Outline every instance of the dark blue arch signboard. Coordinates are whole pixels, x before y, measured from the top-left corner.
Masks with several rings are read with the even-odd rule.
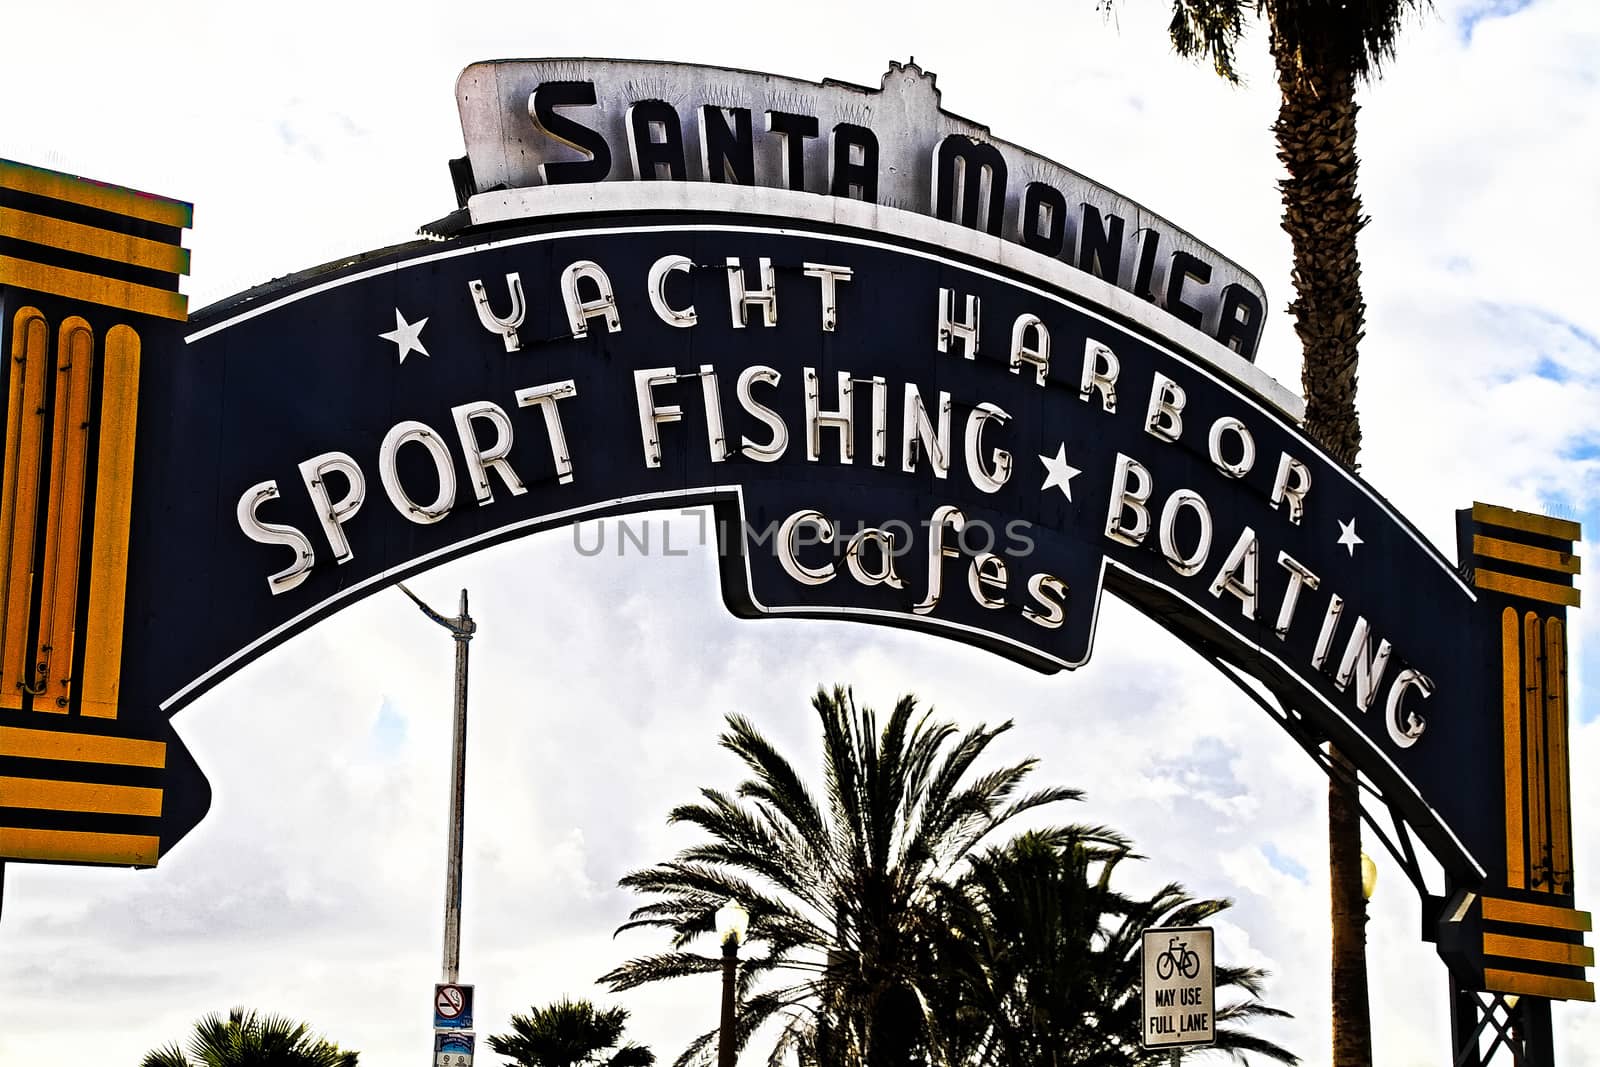
[[[1252,276],[1140,206],[940,109],[930,76],[895,64],[878,90],[668,64],[533,60],[472,66],[458,86],[469,155],[452,166],[463,205],[417,242],[312,270],[187,316],[177,291],[187,206],[9,163],[0,168],[0,304],[9,402],[1,490],[0,859],[152,866],[206,814],[210,790],[168,720],[215,682],[319,619],[409,574],[492,543],[598,516],[706,503],[718,524],[724,602],[735,614],[853,619],[925,630],[1048,672],[1086,663],[1105,594],[1133,603],[1230,674],[1310,750],[1332,741],[1395,819],[1391,844],[1415,872],[1414,839],[1439,861],[1449,885],[1427,908],[1459,989],[1589,1000],[1587,915],[1574,909],[1566,734],[1565,610],[1577,604],[1574,523],[1478,504],[1459,513],[1458,558],[1445,558],[1371,487],[1333,462],[1299,429],[1299,401],[1252,365],[1266,300]]]

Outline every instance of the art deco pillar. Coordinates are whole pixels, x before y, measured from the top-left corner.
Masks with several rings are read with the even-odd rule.
[[[120,679],[143,335],[165,323],[187,319],[186,298],[177,291],[190,259],[180,240],[192,220],[189,204],[0,159],[0,348],[7,356],[1,377],[6,403],[0,482],[0,858],[145,866],[157,862],[167,745],[119,712]]]

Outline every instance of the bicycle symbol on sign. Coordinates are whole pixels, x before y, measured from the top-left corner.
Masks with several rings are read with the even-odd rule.
[[[1175,970],[1186,978],[1191,980],[1197,978],[1200,968],[1200,961],[1197,953],[1187,948],[1187,944],[1175,936],[1170,938],[1168,949],[1157,956],[1156,963],[1156,972],[1159,979],[1165,981],[1171,978]]]

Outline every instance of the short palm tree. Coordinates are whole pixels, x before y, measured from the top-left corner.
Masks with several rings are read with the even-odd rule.
[[[341,1049],[321,1036],[312,1034],[308,1024],[279,1016],[263,1015],[239,1007],[232,1009],[226,1022],[215,1012],[199,1020],[189,1040],[187,1056],[178,1042],[147,1053],[140,1067],[309,1067],[358,1067],[358,1052]]]
[[[1036,763],[1031,759],[992,770],[978,767],[987,748],[1010,724],[966,730],[918,713],[914,696],[903,697],[884,721],[844,689],[819,690],[812,702],[823,734],[822,802],[790,763],[745,717],[730,716],[721,744],[740,758],[749,775],[734,794],[702,789],[702,801],[675,808],[669,819],[701,828],[709,837],[668,862],[625,876],[622,884],[652,897],[624,927],[660,927],[672,931],[674,951],[632,960],[602,978],[617,990],[720,969],[719,957],[689,950],[694,942],[713,933],[715,911],[731,897],[748,910],[750,947],[739,976],[738,1047],[767,1021],[782,1021],[779,1050],[792,1047],[803,1061],[837,1067],[894,1067],[926,1059],[931,1034],[927,1012],[933,990],[928,951],[939,924],[939,887],[954,882],[973,850],[1023,812],[1081,795],[1072,789],[1019,790]],[[1116,842],[1111,831],[1083,827],[1054,832],[1088,841]],[[717,1035],[714,1029],[695,1040],[676,1061],[680,1067],[702,1053]]]
[[[621,1041],[628,1014],[624,1008],[597,1009],[589,1000],[571,1000],[565,998],[546,1007],[536,1008],[528,1015],[512,1015],[512,1034],[491,1036],[487,1043],[493,1052],[510,1057],[518,1067],[650,1067],[655,1061],[654,1054],[647,1048],[631,1043],[622,1046]]]
[[[939,1035],[939,1062],[970,1067],[1035,1064],[1051,1067],[1121,1067],[1165,1062],[1168,1053],[1141,1048],[1141,945],[1143,932],[1156,927],[1198,925],[1230,905],[1226,900],[1196,900],[1171,883],[1146,900],[1128,897],[1111,887],[1117,864],[1132,856],[1126,847],[1026,835],[971,857],[968,873],[944,895],[949,938],[936,951],[942,981],[934,1014],[946,1024]],[[1215,972],[1219,999],[1213,1048],[1239,1058],[1255,1053],[1288,1065],[1299,1062],[1293,1054],[1242,1028],[1252,1018],[1286,1014],[1259,1002],[1264,974],[1257,969],[1218,965]]]

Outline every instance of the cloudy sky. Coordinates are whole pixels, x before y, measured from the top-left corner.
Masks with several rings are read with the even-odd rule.
[[[499,547],[417,578],[413,586],[443,608],[468,586],[481,633],[474,643],[462,980],[477,984],[480,1034],[503,1031],[509,1014],[567,993],[626,1004],[635,1036],[668,1058],[716,1019],[714,980],[610,998],[592,980],[628,956],[662,947],[647,933],[610,936],[633,903],[615,880],[687,843],[664,815],[703,785],[732,786],[738,769],[713,743],[725,713],[745,712],[809,766],[815,751],[806,699],[819,683],[847,682],[880,707],[910,689],[962,723],[1016,719],[1002,754],[1041,756],[1038,778],[1087,790],[1071,817],[1120,826],[1151,856],[1129,886],[1179,879],[1196,893],[1238,901],[1219,925],[1219,956],[1271,969],[1270,1001],[1296,1016],[1266,1031],[1313,1063],[1328,1061],[1324,786],[1313,764],[1245,698],[1142,616],[1110,603],[1089,667],[1051,678],[931,637],[842,624],[734,621],[720,605],[711,553],[580,556],[568,530]],[[481,58],[593,55],[684,60],[875,85],[888,60],[912,57],[938,75],[944,105],[1145,203],[1256,272],[1274,300],[1260,366],[1297,389],[1299,352],[1288,320],[1289,244],[1277,225],[1273,82],[1259,33],[1244,48],[1249,85],[1239,90],[1168,54],[1163,0],[1131,0],[1109,21],[1091,3],[879,4],[499,4],[88,4],[7,4],[0,75],[0,155],[194,201],[192,307],[335,256],[394,243],[455,206],[445,161],[463,151],[452,90],[459,69]],[[184,1033],[195,1016],[239,1003],[305,1018],[374,1065],[424,1062],[440,948],[451,659],[448,638],[392,591],[358,604],[251,666],[181,713],[177,725],[216,790],[211,815],[153,872],[10,866],[0,927],[0,1064],[125,1063]],[[1389,77],[1362,95],[1363,278],[1371,311],[1361,376],[1365,476],[1453,557],[1452,511],[1476,499],[1562,514],[1600,531],[1600,321],[1592,258],[1600,242],[1600,10],[1589,0],[1440,0],[1408,28]],[[1448,1043],[1444,966],[1418,938],[1418,899],[1383,855],[1370,932],[1377,1063],[1438,1062]],[[1600,676],[1600,645],[1578,612],[1573,746],[1579,902],[1593,908],[1600,858],[1600,725],[1584,684]],[[1600,1064],[1600,1013],[1557,1008],[1558,1055],[1564,1064]],[[693,518],[658,516],[675,524],[675,545],[694,539]]]

